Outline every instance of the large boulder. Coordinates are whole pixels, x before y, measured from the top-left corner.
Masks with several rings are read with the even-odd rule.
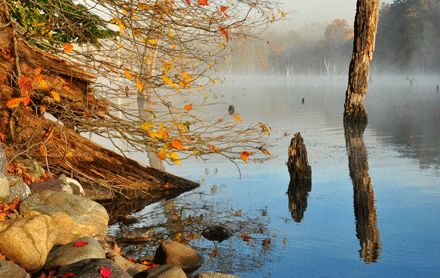
[[[170,265],[161,265],[139,273],[133,276],[135,278],[186,278],[187,276],[184,271],[180,268],[176,266]]]
[[[104,277],[127,278],[131,278],[131,276],[126,272],[109,259],[85,259],[72,264],[61,267],[55,277],[60,278],[66,277],[85,278],[100,278]]]
[[[69,221],[67,217],[62,217],[62,214],[65,214],[71,218],[76,225],[72,226],[66,226],[65,229],[80,231],[77,238],[84,236],[91,236],[99,239],[103,239],[107,236],[109,216],[104,207],[93,201],[83,197],[61,192],[43,191],[32,195],[23,201],[20,207],[20,213],[25,216],[32,215],[36,212],[51,216],[58,216],[58,222]]]
[[[80,261],[85,259],[106,258],[105,252],[100,243],[96,239],[89,237],[84,237],[71,242],[63,246],[53,248],[49,254],[45,265],[45,269],[50,270],[54,269]]]
[[[154,259],[154,263],[162,265],[167,264],[177,266],[182,268],[185,272],[190,273],[198,269],[202,265],[203,261],[203,257],[194,249],[181,243],[175,241],[169,240],[163,240],[160,244],[156,251]]]
[[[0,277],[2,277],[9,278],[7,277],[16,278],[30,278],[30,275],[26,272],[27,271],[16,264],[10,261],[3,260],[1,261],[0,262]]]
[[[48,254],[55,242],[56,236],[56,231],[53,230],[50,217],[46,215],[36,215],[15,221],[10,224],[0,233],[0,253],[4,254],[7,257],[27,270],[32,271],[40,269],[44,264]]]

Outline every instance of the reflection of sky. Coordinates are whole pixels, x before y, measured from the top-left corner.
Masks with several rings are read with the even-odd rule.
[[[364,264],[359,257],[359,244],[356,234],[353,206],[353,186],[349,177],[342,120],[343,97],[346,82],[344,78],[324,82],[318,79],[289,81],[274,78],[260,81],[248,80],[244,83],[232,82],[218,89],[225,93],[223,111],[232,103],[245,121],[264,121],[271,125],[274,134],[301,131],[306,144],[312,169],[312,187],[303,221],[299,224],[294,223],[288,210],[287,188],[289,183],[289,177],[285,163],[290,137],[282,139],[272,151],[278,157],[262,165],[246,164],[242,166],[243,178],[239,180],[237,171],[231,163],[214,159],[206,163],[184,162],[183,166],[170,168],[172,172],[201,181],[207,189],[213,184],[225,184],[226,190],[217,196],[218,200],[230,203],[234,209],[255,210],[267,207],[271,221],[271,227],[276,233],[272,252],[276,258],[253,273],[237,273],[242,277],[261,277],[268,273],[273,277],[285,277],[286,270],[296,275],[319,276],[359,276],[384,274],[388,276],[414,275],[418,274],[433,275],[440,267],[440,263],[437,259],[440,255],[440,238],[437,233],[440,227],[438,216],[440,211],[440,172],[437,167],[420,167],[419,161],[423,160],[438,166],[438,159],[428,159],[416,156],[427,153],[415,152],[405,156],[405,139],[393,123],[394,119],[407,117],[408,113],[422,114],[426,111],[425,119],[436,117],[435,112],[425,108],[431,104],[439,107],[439,99],[432,90],[432,80],[427,80],[417,87],[409,90],[404,78],[396,78],[399,82],[382,83],[378,80],[374,82],[367,98],[370,123],[364,135],[364,141],[368,152],[369,172],[374,187],[378,222],[382,244],[382,254],[377,264]],[[426,139],[410,142],[414,149],[427,148],[424,144],[433,143],[434,153],[439,151],[438,139],[426,138],[435,134],[436,122],[428,121],[422,128],[403,127],[411,130],[413,136]],[[400,92],[399,97],[410,103],[415,111],[389,108],[392,101],[400,105],[394,92]],[[417,121],[410,121],[407,125],[420,126]],[[304,96],[305,104],[300,103]],[[389,114],[381,113],[385,109]],[[215,167],[219,171],[214,174]]]

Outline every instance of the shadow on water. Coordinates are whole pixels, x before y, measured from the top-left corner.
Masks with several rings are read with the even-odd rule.
[[[375,205],[374,190],[371,179],[369,175],[369,170],[367,152],[363,137],[364,131],[366,127],[367,123],[356,124],[344,122],[344,126],[346,145],[348,155],[350,176],[353,184],[354,198],[354,212],[356,220],[356,231],[360,244],[359,256],[367,263],[376,262],[380,256],[381,252],[381,245],[380,236],[377,223],[377,218]]]
[[[295,222],[300,223],[304,217],[304,214],[307,208],[308,195],[311,191],[312,187],[311,179],[301,180],[295,180],[291,179],[288,189],[287,194],[288,194],[289,208],[292,218]]]

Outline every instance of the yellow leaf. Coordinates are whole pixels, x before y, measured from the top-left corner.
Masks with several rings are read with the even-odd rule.
[[[176,153],[175,152],[171,152],[170,154],[169,152],[169,157],[175,164],[179,165],[180,163],[180,156]]]
[[[22,100],[22,98],[12,98],[8,100],[6,104],[7,108],[11,109],[15,108],[19,106]]]
[[[140,79],[138,77],[136,80],[136,86],[139,92],[142,92],[143,90],[143,85]]]
[[[127,14],[127,10],[123,9],[122,10],[122,14],[125,15]]]
[[[65,156],[67,158],[72,158],[73,156],[73,152],[69,151],[68,151]]]
[[[247,151],[243,151],[240,153],[240,157],[243,161],[247,161],[249,160],[249,156],[253,154],[252,153]]]
[[[146,131],[152,128],[153,127],[153,123],[151,122],[145,122],[141,125],[141,129],[146,130]]]
[[[192,104],[189,104],[184,106],[185,111],[191,111],[193,108]]]
[[[188,85],[192,80],[192,78],[189,73],[185,72],[183,72],[182,74],[181,72],[182,79],[183,77],[183,82],[187,83]]]
[[[171,141],[171,145],[176,149],[179,150],[185,150],[185,148],[181,141],[179,139],[175,139]]]
[[[233,116],[236,122],[237,121],[239,123],[243,122],[242,121],[241,116],[240,115],[236,113],[236,114],[233,115]]]
[[[226,47],[227,46],[223,43],[221,43],[220,46],[220,48],[225,49]]]
[[[261,148],[260,151],[264,154],[268,156],[271,156],[271,154],[267,149],[263,148]]]
[[[34,84],[36,84],[38,88],[39,89],[44,90],[48,90],[50,86],[48,84],[42,77],[42,76],[39,75],[34,78]]]
[[[120,19],[118,23],[119,27],[119,35],[122,36],[123,36],[124,32],[124,29],[125,27],[121,20]]]
[[[72,52],[73,48],[73,46],[72,45],[68,43],[64,43],[63,45],[65,52],[69,54],[70,53]]]
[[[51,91],[50,94],[55,101],[55,102],[59,102],[57,103],[61,102],[61,98],[58,92],[54,91]]]
[[[173,64],[171,62],[167,61],[165,62],[164,63],[164,74],[168,74],[168,73],[173,66]]]
[[[179,92],[181,92],[181,91],[173,81],[165,74],[162,75],[162,81],[163,79],[164,83],[170,86]]]
[[[162,149],[160,149],[157,154],[157,157],[161,160],[166,160],[167,155],[166,150]]]
[[[46,25],[46,23],[44,22],[34,22],[33,24],[32,22],[32,27],[41,27]]]
[[[171,47],[171,49],[175,50],[176,48],[177,50],[177,46],[174,44],[172,44]]]
[[[124,73],[125,77],[129,80],[133,80],[133,76],[130,72],[129,70],[125,69]]]
[[[205,89],[206,88],[202,85],[201,86],[200,84],[199,89],[202,93]]]
[[[153,46],[158,44],[158,40],[156,39],[150,39],[146,42],[148,42],[148,44],[153,45]]]

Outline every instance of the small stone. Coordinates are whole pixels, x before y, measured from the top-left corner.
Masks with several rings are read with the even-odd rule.
[[[162,265],[146,270],[137,274],[132,277],[136,278],[186,278],[187,276],[184,271],[180,268],[176,266],[170,265]]]
[[[85,192],[82,186],[77,180],[70,178],[67,177],[63,174],[58,177],[59,181],[60,180],[65,184],[69,186],[72,190],[74,195],[76,195],[85,196]]]
[[[68,277],[69,273],[73,274],[75,278],[102,278],[101,272],[104,270],[107,274],[107,272],[112,274],[106,277],[125,278],[132,278],[128,273],[118,266],[112,261],[108,259],[85,259],[87,260],[82,260],[75,263],[64,266],[59,269],[57,275],[54,277],[60,278],[64,277]]]
[[[17,176],[8,175],[7,178],[9,182],[9,195],[7,199],[6,200],[7,203],[10,203],[16,199],[24,200],[26,198],[31,194],[31,192],[30,188],[26,185],[21,177]]]
[[[214,272],[205,272],[197,274],[194,278],[239,278],[239,277],[234,275],[222,273]]]
[[[8,261],[2,260],[4,261],[0,261],[0,277],[5,277],[5,278],[9,277],[14,278],[30,278],[30,275],[26,272],[27,271],[16,264],[10,261]]]
[[[77,225],[78,229],[81,233],[80,237],[85,236],[90,236],[99,239],[103,239],[107,236],[109,216],[107,212],[103,206],[93,201],[83,197],[62,192],[42,191],[32,195],[22,202],[20,206],[20,213],[25,216],[27,215],[31,215],[35,212],[52,216],[62,213],[67,215],[72,218]],[[64,228],[65,232],[69,232],[67,229],[73,228],[68,226]]]
[[[232,236],[232,232],[227,228],[223,226],[217,225],[207,227],[202,233],[202,236],[207,239],[211,241],[216,241],[221,242],[227,239]]]
[[[45,269],[50,270],[54,269],[83,260],[88,259],[101,258],[105,258],[105,252],[99,242],[93,238],[89,237],[84,237],[71,242],[63,246],[57,247],[51,250],[49,254],[45,265]]]
[[[175,241],[169,240],[163,240],[160,244],[156,251],[154,259],[154,263],[162,265],[167,264],[177,266],[182,268],[185,272],[190,273],[198,269],[202,265],[203,261],[203,257],[194,249],[181,243]]]
[[[56,231],[54,231],[51,225],[51,218],[46,215],[35,215],[10,223],[0,234],[0,252],[7,257],[27,270],[32,271],[40,269],[44,264],[48,254],[54,244],[56,237]]]

